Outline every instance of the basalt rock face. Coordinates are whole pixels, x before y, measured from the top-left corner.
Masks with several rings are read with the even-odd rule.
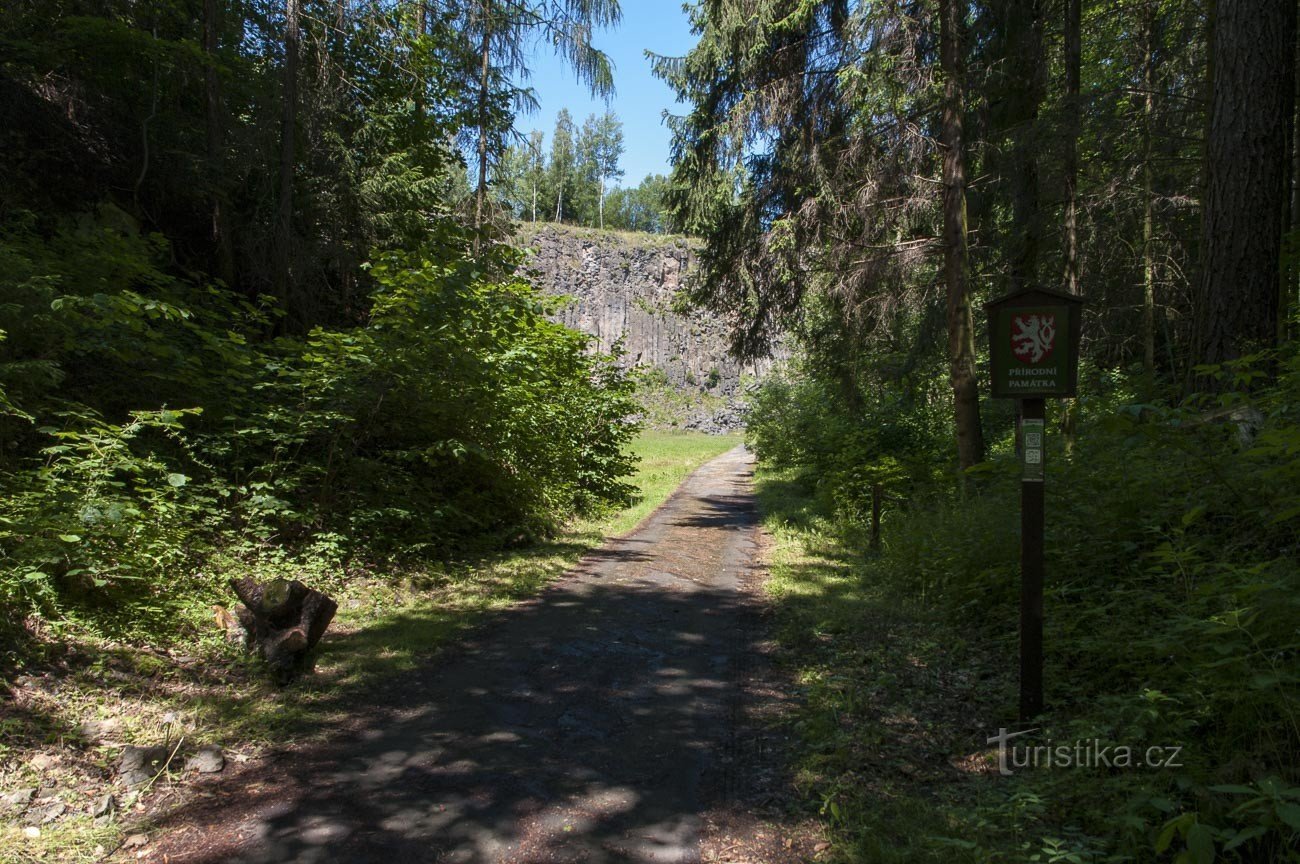
[[[741,363],[728,356],[726,324],[702,312],[679,313],[673,309],[678,293],[693,270],[696,255],[692,243],[684,239],[548,225],[536,230],[524,229],[518,241],[534,250],[527,266],[535,285],[545,293],[573,298],[557,317],[563,324],[594,336],[595,347],[608,351],[621,344],[625,363],[660,370],[652,375],[680,394],[698,394],[698,398],[684,399],[682,415],[674,421],[681,427],[713,432],[730,431],[743,427],[743,416],[738,404],[743,383],[765,375],[772,362]]]

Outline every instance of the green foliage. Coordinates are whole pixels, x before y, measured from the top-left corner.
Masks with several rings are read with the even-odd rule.
[[[661,175],[647,175],[637,187],[610,187],[624,175],[619,163],[623,149],[622,123],[612,111],[590,116],[578,130],[566,108],[558,116],[549,160],[543,152],[543,133],[533,129],[526,143],[505,148],[497,162],[492,186],[494,194],[511,217],[527,221],[560,221],[589,226],[664,234],[670,229],[664,201],[668,181]]]
[[[806,361],[799,361],[767,377],[750,398],[747,419],[747,442],[759,458],[776,467],[804,467],[816,477],[819,494],[849,524],[858,524],[869,513],[872,488],[879,485],[886,494],[898,494],[928,484],[941,469],[946,432],[942,404],[916,401],[911,387],[887,388],[856,410],[846,410],[836,384],[808,374]]]
[[[104,227],[101,218],[43,239],[33,230],[14,230],[0,246],[7,267],[5,324],[21,337],[0,342],[0,373],[9,408],[0,420],[11,435],[0,480],[0,600],[6,608],[105,620],[107,606],[137,610],[193,571],[207,549],[231,545],[257,556],[272,544],[314,548],[327,537],[335,555],[442,553],[469,545],[493,547],[547,535],[565,517],[625,501],[632,389],[610,357],[588,353],[586,337],[546,320],[547,304],[520,278],[488,274],[508,272],[519,258],[508,252],[492,270],[470,261],[394,253],[381,257],[370,273],[375,286],[365,326],[250,343],[238,334],[265,322],[257,310],[216,286],[202,289],[163,270],[166,242]]]
[[[190,477],[173,469],[158,453],[179,436],[184,416],[199,413],[194,410],[137,412],[123,425],[112,424],[89,412],[64,412],[56,418],[61,425],[40,428],[49,443],[39,451],[44,463],[37,469],[7,478],[5,503],[0,509],[0,547],[4,552],[0,581],[0,604],[25,606],[52,614],[65,598],[106,603],[124,593],[144,596],[166,587],[172,570],[184,564],[196,535],[206,527],[209,497],[187,490]],[[162,439],[151,446],[143,442],[150,437]]]
[[[951,826],[909,860],[945,860],[939,850],[962,847],[971,860],[1215,860],[1232,861],[1293,860],[1300,850],[1300,679],[1294,664],[1300,627],[1300,571],[1293,553],[1300,510],[1300,363],[1292,349],[1278,358],[1254,357],[1208,372],[1238,386],[1214,397],[1134,403],[1135,384],[1113,375],[1078,405],[1076,443],[1067,457],[1056,435],[1049,446],[1046,629],[1049,714],[1039,735],[1057,740],[1182,747],[1182,767],[1107,772],[1099,769],[1023,772],[994,785],[953,786],[942,816]],[[855,490],[894,469],[881,553],[860,560],[860,577],[824,599],[817,621],[854,613],[873,596],[1011,664],[1014,655],[1018,564],[1018,469],[1006,426],[992,449],[1001,454],[957,484],[942,470],[948,457],[939,446],[917,464],[920,435],[945,443],[946,430],[892,404],[886,392],[852,413],[816,378],[770,379],[752,403],[750,439],[765,463],[801,470],[814,483],[818,511],[834,516],[803,542],[860,549],[866,516]],[[866,855],[880,829],[879,802],[838,785],[838,772],[860,771],[863,754],[845,751],[822,778],[846,846]],[[1007,802],[1028,795],[1038,802],[1008,835]],[[808,747],[826,747],[828,731],[811,730]],[[918,798],[919,821],[941,819]],[[1257,373],[1271,364],[1280,372],[1274,384]],[[1001,717],[1014,713],[1008,687]]]
[[[552,29],[556,47],[599,92],[610,88],[608,63],[589,41],[591,28],[617,21],[617,4],[584,1],[561,17],[535,4],[337,5],[302,0],[296,80],[288,81],[285,10],[227,9],[193,3],[139,4],[109,1],[68,6],[21,4],[1,21],[0,117],[6,125],[0,156],[0,574],[0,619],[31,613],[154,637],[176,632],[179,596],[194,608],[216,599],[231,561],[314,568],[393,557],[443,558],[467,547],[499,548],[545,536],[570,517],[626,500],[632,387],[607,356],[588,352],[587,338],[546,320],[550,307],[514,274],[520,255],[470,230],[454,210],[468,188],[455,137],[476,123],[493,143],[509,125],[514,82],[480,74],[484,38],[496,70],[519,68],[518,42],[536,25]]]
[[[707,412],[716,412],[726,407],[729,401],[728,397],[704,389],[686,388],[672,382],[664,369],[653,366],[637,366],[630,371],[636,386],[636,398],[643,424],[649,429],[668,430],[683,428],[692,416]]]

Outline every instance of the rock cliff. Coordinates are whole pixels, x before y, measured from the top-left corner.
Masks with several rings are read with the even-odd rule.
[[[686,239],[547,224],[520,228],[519,243],[534,250],[528,266],[532,280],[542,292],[573,298],[557,317],[566,325],[592,335],[600,349],[610,350],[620,343],[627,365],[644,367],[641,377],[653,387],[655,380],[678,395],[672,416],[647,418],[653,423],[714,431],[739,427],[743,422],[736,407],[743,381],[765,375],[772,362],[741,363],[728,356],[725,326],[703,312],[675,310],[676,295],[690,275],[695,259],[694,243]]]

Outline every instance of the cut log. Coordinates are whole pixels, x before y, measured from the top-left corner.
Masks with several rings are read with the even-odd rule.
[[[337,604],[328,596],[307,586],[298,580],[275,579],[264,584],[248,577],[230,581],[231,588],[244,605],[235,611],[248,636],[248,645],[265,659],[280,682],[285,684],[303,669],[307,655],[324,633],[337,610]]]

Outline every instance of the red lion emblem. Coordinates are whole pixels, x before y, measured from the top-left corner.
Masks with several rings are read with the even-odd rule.
[[[1020,361],[1033,365],[1039,364],[1050,358],[1053,352],[1057,333],[1055,315],[1036,313],[1013,316],[1013,331],[1011,337],[1012,352]]]

